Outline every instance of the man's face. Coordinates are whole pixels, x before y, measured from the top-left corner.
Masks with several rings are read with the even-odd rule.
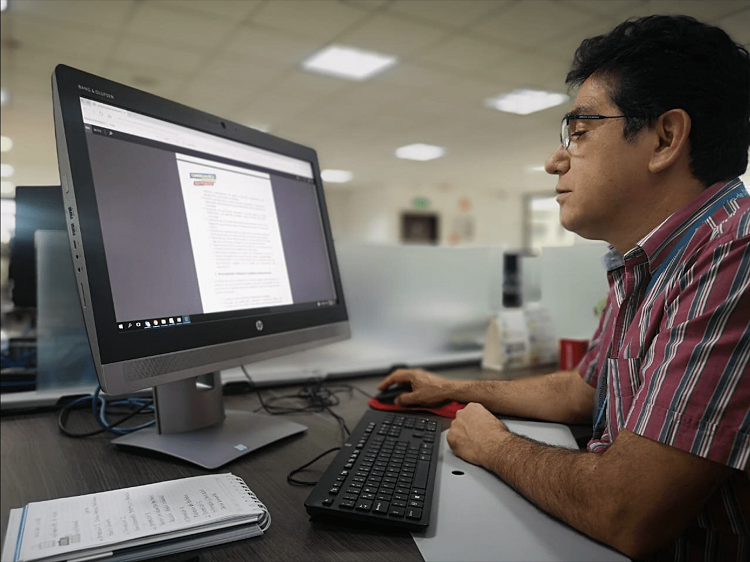
[[[565,228],[586,238],[604,240],[614,244],[629,230],[638,229],[638,219],[642,216],[644,204],[648,204],[648,181],[649,137],[642,132],[628,142],[623,137],[624,119],[582,120],[570,121],[571,142],[567,150],[561,145],[547,161],[545,167],[548,173],[558,175],[557,189],[561,223]],[[568,114],[619,116],[623,113],[609,98],[606,79],[591,77],[582,84],[572,108]]]

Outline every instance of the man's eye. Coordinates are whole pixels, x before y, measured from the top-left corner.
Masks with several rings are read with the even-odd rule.
[[[571,133],[571,137],[573,138],[577,138],[583,135],[587,131],[576,131]]]

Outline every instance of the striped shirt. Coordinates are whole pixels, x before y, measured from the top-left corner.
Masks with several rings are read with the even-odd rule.
[[[737,179],[730,182],[715,184],[648,234],[638,245],[623,256],[612,247],[604,259],[610,288],[606,308],[579,370],[585,381],[595,387],[603,376],[606,422],[602,431],[587,444],[590,452],[604,452],[622,429],[737,469],[704,507],[697,518],[664,556],[674,560],[750,560],[750,307],[750,197],[742,196],[742,183]],[[722,198],[726,200],[701,220],[709,208],[715,207]]]

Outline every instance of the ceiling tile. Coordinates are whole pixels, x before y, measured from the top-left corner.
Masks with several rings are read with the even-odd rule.
[[[210,2],[194,1],[186,2],[183,0],[149,0],[157,5],[188,12],[193,12],[214,18],[219,17],[223,17],[230,18],[235,21],[240,21],[255,11],[263,2],[263,0],[210,0]]]
[[[32,1],[11,1],[9,9],[9,14],[12,9],[14,19],[23,15],[30,16],[51,21],[76,25],[83,29],[112,31],[120,29],[127,20],[137,4],[137,0],[107,0],[107,2],[86,0],[34,0]],[[3,18],[8,17],[4,13]]]
[[[441,86],[456,79],[455,75],[445,69],[436,69],[430,68],[422,64],[404,62],[398,64],[364,84],[373,84],[384,83],[397,85],[415,90],[427,88],[436,88]]]
[[[219,54],[237,57],[250,57],[290,65],[297,65],[325,44],[321,41],[307,38],[302,38],[293,34],[282,32],[253,25],[243,25],[224,44]]]
[[[621,20],[604,16],[597,16],[597,19],[576,27],[571,27],[566,34],[557,37],[541,43],[535,47],[534,51],[539,54],[560,62],[564,66],[566,73],[573,60],[575,52],[584,39],[596,36],[610,32]]]
[[[376,122],[382,118],[384,112],[383,108],[393,104],[397,105],[411,99],[412,90],[383,84],[371,84],[366,87],[362,87],[358,84],[349,87],[311,108],[303,118],[309,120],[315,119],[324,124],[330,123],[334,126],[345,127]]]
[[[186,79],[185,75],[166,72],[160,67],[149,67],[132,63],[111,61],[99,73],[108,79],[161,96],[178,100],[178,96]]]
[[[506,4],[509,4],[511,0],[497,0],[493,1],[481,0],[464,0],[457,2],[450,0],[398,0],[389,6],[389,11],[410,15],[429,22],[436,23],[452,28],[461,28],[482,18]]]
[[[159,44],[136,37],[127,37],[116,46],[112,56],[113,60],[123,63],[140,65],[148,69],[161,69],[168,74],[191,74],[199,69],[201,63],[204,58],[200,53],[192,52],[186,49]]]
[[[648,7],[649,12],[655,14],[683,14],[692,16],[707,23],[715,23],[719,20],[729,15],[745,10],[749,8],[747,0],[713,0],[709,1],[701,0],[650,0]]]
[[[593,15],[583,13],[571,7],[549,0],[536,0],[524,2],[517,2],[509,5],[504,9],[484,18],[482,22],[472,27],[471,30],[479,35],[501,40],[506,43],[526,47],[534,47],[540,43],[565,34],[569,28],[580,26],[596,19]]]
[[[55,55],[84,55],[93,60],[103,60],[115,45],[116,39],[114,34],[94,29],[90,29],[78,23],[56,22],[50,19],[41,18],[20,14],[14,16],[12,28],[10,28],[15,50],[28,50],[34,52],[43,52]]]
[[[462,35],[458,35],[447,39],[432,47],[419,53],[415,60],[419,62],[428,62],[439,67],[446,67],[463,72],[477,71],[497,64],[504,59],[514,55],[513,51],[487,40],[476,39]]]
[[[343,3],[350,6],[365,10],[374,10],[382,8],[392,3],[393,0],[339,0]]]
[[[304,111],[309,109],[316,102],[301,93],[295,93],[291,94],[268,90],[254,97],[245,104],[236,108],[229,117],[244,123],[265,123],[270,124],[272,128],[293,120]]]
[[[567,87],[563,83],[568,70],[568,63],[536,53],[523,53],[505,61],[502,66],[488,69],[485,74],[490,78],[507,83],[509,77],[513,80],[512,89],[523,87],[535,87],[565,93]],[[572,62],[572,52],[569,58]],[[496,92],[500,94],[505,92]]]
[[[148,38],[153,42],[187,49],[193,52],[211,50],[222,41],[237,24],[233,20],[226,18],[209,17],[204,14],[178,9],[175,5],[167,6],[145,2],[141,2],[125,28],[126,33],[132,38]]]
[[[215,89],[236,89],[248,94],[254,94],[266,88],[277,81],[286,71],[286,66],[271,63],[253,57],[237,58],[221,56],[215,56],[200,71],[202,79],[197,81],[202,81]]]
[[[577,9],[585,13],[598,14],[608,16],[619,16],[617,15],[646,10],[649,0],[608,0],[604,2],[600,0],[559,0],[560,4],[570,8]],[[622,20],[626,18],[623,14]]]
[[[291,70],[284,75],[275,85],[276,90],[283,93],[289,93],[300,94],[312,98],[328,97],[352,84],[348,81],[325,75],[298,70]]]
[[[29,85],[42,86],[41,94],[48,99],[51,95],[51,76],[57,64],[64,64],[85,71],[95,73],[101,72],[102,68],[101,61],[90,58],[86,53],[80,54],[62,54],[40,51],[33,51],[26,49],[19,49],[6,61],[14,70],[14,74],[18,80],[18,84],[30,90]]]
[[[747,48],[750,47],[750,6],[743,11],[721,19],[715,22],[727,32],[733,40],[743,45]]]
[[[334,37],[368,16],[368,11],[333,0],[285,0],[266,2],[253,16],[252,21],[257,24],[297,34],[304,37],[319,38],[329,38]]]
[[[419,50],[434,44],[441,38],[446,36],[447,32],[442,28],[427,24],[414,21],[408,21],[389,14],[375,14],[355,29],[336,38],[336,42],[351,46],[383,53],[400,57],[407,57]]]

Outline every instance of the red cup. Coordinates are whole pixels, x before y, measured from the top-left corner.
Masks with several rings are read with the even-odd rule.
[[[584,339],[560,339],[559,369],[564,370],[571,370],[577,367],[583,358],[587,350],[589,342]]]

